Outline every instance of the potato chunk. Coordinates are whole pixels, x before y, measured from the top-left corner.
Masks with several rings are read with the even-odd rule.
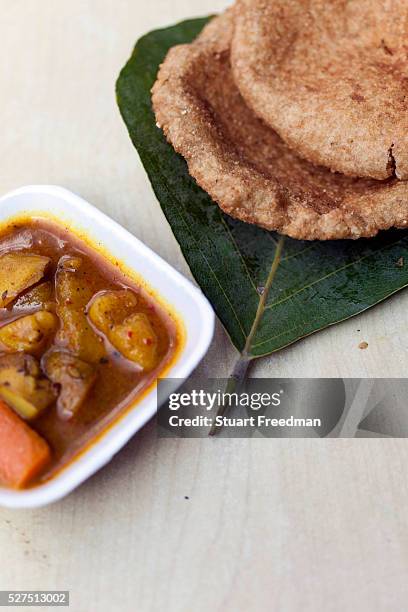
[[[68,350],[80,358],[90,363],[96,363],[106,355],[103,339],[98,336],[89,324],[85,313],[86,307],[92,296],[92,291],[89,286],[88,280],[81,269],[82,261],[80,257],[74,256],[64,256],[60,260],[56,274],[56,285],[57,313],[61,322],[61,328],[57,335],[57,341]]]
[[[17,297],[22,292],[41,280],[50,261],[48,257],[33,254],[29,254],[18,252],[11,252],[0,257],[0,307],[5,307]]]
[[[135,312],[137,307],[137,296],[131,291],[127,289],[115,291],[105,291],[98,294],[92,301],[88,309],[89,316],[93,324],[101,331],[107,335],[110,329],[115,325],[122,323],[126,317]]]
[[[23,418],[29,420],[38,417],[56,398],[56,392],[53,386],[48,379],[43,376],[38,362],[34,357],[20,353],[0,356],[0,397],[8,404]]]
[[[52,382],[60,385],[60,392],[57,403],[57,408],[59,416],[64,420],[68,420],[75,416],[81,407],[96,379],[96,372],[94,367],[67,352],[59,350],[51,350],[44,355],[42,362],[43,369]]]
[[[113,346],[125,357],[130,360],[137,363],[143,370],[148,371],[152,370],[157,364],[157,337],[153,329],[147,316],[143,313],[135,313],[125,319],[123,323],[115,326],[109,332],[108,337]]]
[[[7,350],[16,351],[24,351],[31,354],[36,354],[43,348],[49,338],[56,330],[58,326],[58,319],[55,314],[47,311],[38,311],[36,313],[22,317],[5,325],[0,328],[0,341]]]
[[[137,296],[129,290],[107,291],[96,296],[89,306],[88,314],[95,327],[104,333],[112,345],[126,358],[136,363],[143,369],[147,371],[152,370],[157,364],[158,359],[157,352],[158,340],[147,315],[136,311],[137,307]]]

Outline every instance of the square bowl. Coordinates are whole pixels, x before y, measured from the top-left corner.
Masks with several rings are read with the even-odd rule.
[[[21,217],[44,217],[63,224],[77,235],[85,235],[98,251],[98,244],[110,257],[120,260],[126,269],[144,280],[148,289],[152,291],[173,311],[184,328],[185,340],[175,359],[165,373],[165,377],[182,380],[188,377],[206,353],[213,337],[215,316],[212,308],[202,292],[161,258],[122,227],[96,208],[73,193],[60,186],[25,186],[0,198],[0,224],[5,224],[10,219]],[[153,417],[157,410],[156,385],[152,385],[142,397],[129,404],[125,411],[87,446],[83,451],[49,481],[25,490],[17,490],[0,487],[0,506],[15,508],[39,507],[54,502],[68,494],[113,458],[116,454],[142,426]]]

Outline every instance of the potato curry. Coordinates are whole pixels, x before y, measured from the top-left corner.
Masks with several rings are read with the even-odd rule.
[[[8,226],[0,235],[0,484],[14,488],[26,488],[40,483],[50,478],[121,414],[159,375],[175,354],[178,341],[177,327],[172,317],[145,289],[123,274],[118,263],[109,261],[65,228],[47,220],[37,219]]]

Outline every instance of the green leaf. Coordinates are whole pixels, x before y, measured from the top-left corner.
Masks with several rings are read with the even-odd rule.
[[[156,195],[195,278],[212,304],[238,350],[247,352],[251,358],[271,353],[301,338],[359,313],[383,300],[408,284],[408,234],[404,231],[387,231],[374,239],[353,241],[305,242],[286,239],[278,269],[274,271],[274,279],[263,309],[259,309],[262,290],[269,278],[278,242],[278,235],[228,218],[189,175],[185,161],[175,153],[156,126],[151,106],[150,91],[161,63],[171,46],[192,41],[203,27],[208,19],[195,19],[161,30],[151,32],[138,41],[131,58],[121,73],[117,83],[117,98],[121,113],[149,177]],[[245,346],[249,337],[251,346]]]

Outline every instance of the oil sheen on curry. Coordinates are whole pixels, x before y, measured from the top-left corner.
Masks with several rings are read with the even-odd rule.
[[[122,272],[118,263],[110,261],[66,229],[48,220],[39,219],[15,223],[0,231],[0,484],[15,489],[27,488],[49,479],[117,418],[152,384],[175,356],[179,341],[179,330],[174,318],[141,286]]]

